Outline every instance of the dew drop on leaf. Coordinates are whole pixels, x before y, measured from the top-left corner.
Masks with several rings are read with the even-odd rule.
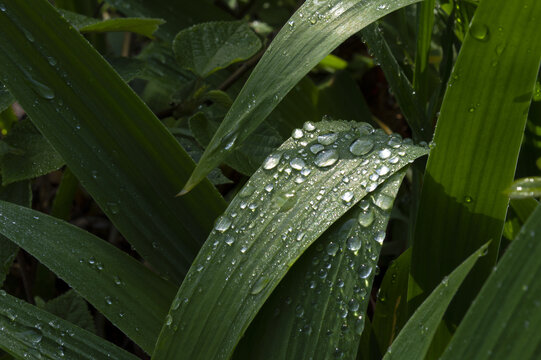
[[[345,203],[349,203],[354,197],[354,193],[351,191],[346,191],[346,192],[342,194],[341,198]]]
[[[266,159],[263,164],[263,168],[266,170],[270,170],[276,167],[280,161],[282,156],[282,154],[280,153],[276,153],[269,155]]]
[[[392,155],[390,150],[386,148],[379,151],[378,156],[382,159],[386,159],[390,157]]]
[[[293,137],[291,138],[298,139],[302,138],[304,134],[302,130],[297,128],[298,129],[294,129],[291,136]]]
[[[311,132],[315,130],[316,128],[314,124],[310,122],[305,122],[303,126],[303,129],[308,132]]]
[[[369,277],[372,271],[372,267],[368,265],[364,264],[361,264],[360,268],[359,266],[359,274],[360,278],[365,279]]]
[[[385,211],[387,211],[391,209],[394,201],[392,197],[386,195],[381,193],[378,193],[373,199],[374,204],[381,209]]]
[[[374,146],[374,142],[370,139],[357,139],[350,145],[349,149],[352,154],[356,156],[360,156],[368,154],[373,148]]]
[[[480,41],[487,41],[489,37],[489,30],[487,26],[483,24],[476,23],[472,24],[472,25],[469,30],[471,35],[476,39]]]
[[[230,228],[231,224],[232,223],[230,218],[226,216],[221,216],[216,222],[214,229],[217,231],[222,232],[222,233],[226,231]]]
[[[324,150],[324,146],[320,144],[315,144],[310,147],[310,151],[314,154],[316,154]]]
[[[297,170],[301,170],[305,167],[305,163],[302,159],[298,158],[295,158],[291,160],[290,165],[293,169]]]
[[[348,249],[354,252],[356,252],[361,248],[362,244],[362,242],[360,238],[355,236],[350,236],[346,241],[346,245]]]
[[[330,150],[325,150],[318,153],[314,161],[315,165],[319,167],[328,167],[333,165],[338,161],[339,157],[338,152],[334,149],[328,149]]]
[[[251,290],[251,294],[254,295],[256,295],[260,293],[266,286],[270,280],[269,278],[265,277],[260,277],[254,284]]]
[[[328,133],[330,134],[319,135],[317,139],[319,143],[323,145],[328,145],[326,146],[333,144],[338,138],[338,134],[334,133]]]

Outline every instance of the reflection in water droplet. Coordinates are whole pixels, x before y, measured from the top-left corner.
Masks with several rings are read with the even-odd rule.
[[[341,198],[345,203],[349,203],[354,197],[354,193],[351,191],[346,191],[346,192],[342,194]]]
[[[328,133],[330,134],[319,135],[317,139],[319,143],[323,145],[328,145],[326,146],[333,144],[338,138],[338,134],[334,133]]]
[[[326,250],[327,254],[331,256],[335,256],[338,253],[339,249],[339,245],[333,242],[330,242],[327,246]]]
[[[301,170],[305,167],[305,163],[302,159],[298,158],[295,158],[291,160],[290,165],[293,169],[297,170]]]
[[[374,195],[373,201],[376,206],[385,211],[389,210],[392,208],[394,200],[393,198],[384,194],[380,193],[375,196]]]
[[[361,248],[362,244],[362,242],[360,238],[355,236],[351,236],[353,237],[349,237],[346,242],[346,245],[348,249],[354,252],[356,252]]]
[[[316,128],[314,124],[310,122],[305,122],[303,126],[303,129],[308,132],[311,132],[315,130]]]
[[[224,240],[227,245],[231,246],[234,242],[235,240],[233,236],[229,235],[227,235]]]
[[[359,266],[359,274],[360,278],[365,279],[369,277],[372,271],[372,267],[368,265],[364,264],[361,264],[360,268]]]
[[[226,231],[230,228],[232,222],[230,218],[226,216],[221,216],[216,222],[214,229],[217,231],[222,232],[222,233]]]
[[[391,155],[391,151],[389,149],[385,148],[385,149],[380,150],[378,154],[381,159],[386,159],[390,157]]]
[[[314,161],[315,165],[319,167],[328,167],[333,165],[338,161],[339,157],[338,152],[334,149],[328,149],[330,150],[325,150],[317,154],[317,155]]]
[[[378,231],[373,239],[381,245],[384,241],[386,235],[384,231]]]
[[[263,168],[267,170],[270,170],[276,167],[280,161],[282,156],[282,153],[275,153],[270,155],[266,158],[266,159],[263,164]]]
[[[294,129],[291,136],[293,137],[291,138],[298,139],[302,138],[304,134],[302,130],[297,128],[298,129]]]
[[[360,156],[368,154],[373,148],[374,146],[374,142],[370,139],[357,139],[350,145],[349,149],[352,154],[356,156]]]

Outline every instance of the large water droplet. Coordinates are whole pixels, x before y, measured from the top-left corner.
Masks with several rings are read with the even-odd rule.
[[[339,249],[339,245],[333,242],[330,242],[327,246],[326,250],[327,254],[331,256],[335,256],[338,253]]]
[[[470,34],[476,39],[480,41],[487,41],[489,37],[489,30],[487,26],[483,24],[475,23],[470,27]]]
[[[310,147],[310,151],[314,154],[316,154],[324,150],[324,146],[320,144],[315,144]]]
[[[334,133],[328,133],[330,134],[326,134],[318,136],[318,142],[323,145],[330,145],[334,143],[338,138],[338,134]]]
[[[303,129],[308,132],[311,132],[315,130],[316,128],[314,124],[310,122],[305,122],[303,126]]]
[[[29,82],[30,80],[32,90],[39,96],[47,100],[51,100],[55,98],[55,93],[53,89],[46,85],[36,80],[29,76],[28,75]]]
[[[369,277],[372,271],[372,267],[368,265],[364,264],[361,264],[360,268],[359,266],[359,276],[363,279],[365,279]]]
[[[353,237],[349,237],[346,241],[346,245],[348,249],[354,252],[356,252],[361,248],[362,244],[362,242],[360,238],[355,236],[351,236]]]
[[[381,159],[386,159],[390,157],[391,155],[391,151],[389,149],[385,148],[385,149],[380,150],[378,154]]]
[[[354,197],[354,193],[351,191],[346,191],[346,192],[342,194],[341,198],[345,203],[349,203]]]
[[[373,200],[374,204],[384,211],[390,210],[392,208],[394,200],[393,198],[384,194],[380,193],[373,198]]]
[[[275,153],[270,155],[266,158],[266,159],[263,164],[263,168],[267,170],[270,170],[276,167],[280,161],[282,156],[282,153]]]
[[[376,172],[379,176],[383,176],[387,175],[390,171],[390,169],[386,166],[384,165],[382,166],[376,170]]]
[[[291,160],[290,165],[293,169],[297,170],[301,170],[305,167],[305,163],[302,159],[298,158],[295,158]]]
[[[258,294],[266,287],[270,280],[269,278],[261,276],[256,282],[255,282],[251,290],[251,294],[254,295]]]
[[[169,327],[172,324],[173,320],[172,316],[169,314],[167,314],[165,321],[165,325]]]
[[[232,222],[230,218],[226,216],[223,216],[217,219],[214,229],[222,233],[226,231],[230,228]]]
[[[356,156],[360,156],[368,154],[373,148],[374,146],[374,142],[370,139],[357,139],[350,145],[349,149],[352,154]]]
[[[227,235],[224,240],[227,245],[231,246],[234,242],[235,240],[233,236],[229,235]]]
[[[375,217],[374,213],[372,209],[367,209],[369,210],[363,211],[361,212],[358,217],[358,221],[361,226],[366,227],[370,226],[373,222],[375,218]]]
[[[325,150],[318,153],[314,161],[315,165],[319,167],[328,167],[333,165],[338,161],[339,157],[338,152],[334,149],[328,149],[330,150]]]
[[[384,231],[378,231],[373,239],[381,245],[383,244],[384,240],[386,235]]]
[[[304,134],[302,130],[297,128],[298,129],[294,129],[291,136],[293,137],[291,138],[298,139],[302,138]]]

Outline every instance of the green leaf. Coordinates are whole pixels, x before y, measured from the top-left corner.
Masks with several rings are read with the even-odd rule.
[[[388,81],[402,112],[411,128],[415,139],[428,141],[431,135],[430,129],[422,127],[424,114],[418,104],[414,89],[409,80],[394,56],[377,23],[368,26],[361,31],[363,38],[379,63],[387,81]]]
[[[281,282],[249,328],[240,346],[249,347],[244,357],[250,359],[327,359],[336,358],[353,359],[357,353],[365,323],[366,309],[369,302],[375,271],[394,200],[406,171],[402,170],[392,176],[340,219],[306,251]]]
[[[206,180],[195,194],[178,199],[173,196],[195,166],[189,156],[161,123],[110,66],[88,43],[83,37],[64,20],[46,0],[38,0],[31,3],[12,0],[5,0],[6,12],[0,12],[0,79],[16,97],[38,129],[64,159],[69,167],[117,228],[142,256],[152,264],[153,268],[176,282],[180,282],[212,226],[213,219],[225,208],[224,201],[211,184]]]
[[[29,119],[25,119],[16,123],[3,141],[14,150],[2,156],[1,160],[2,184],[5,185],[18,181],[32,179],[58,169],[64,165],[64,161],[61,157],[35,127]]]
[[[476,248],[492,239],[488,255],[479,261],[451,306],[450,322],[457,324],[493,267],[497,257],[509,199],[504,192],[513,179],[529,106],[541,58],[541,39],[538,35],[538,22],[533,18],[541,18],[541,2],[534,0],[526,0],[520,3],[501,0],[483,0],[479,5],[454,67],[443,102],[425,174],[413,245],[411,274],[418,288],[410,288],[409,297],[419,296],[416,302],[424,298],[441,280]]]
[[[0,233],[8,238],[32,255],[67,283],[104,315],[116,326],[146,351],[151,353],[168,308],[173,297],[176,287],[153,273],[137,261],[110,244],[74,226],[39,212],[6,202],[0,201]]]
[[[398,359],[424,359],[426,355],[433,337],[438,327],[449,304],[466,277],[478,260],[484,253],[487,249],[489,244],[485,244],[471,255],[448,276],[444,277],[442,281],[419,307],[408,321],[396,339],[386,353],[383,360]],[[477,357],[456,357],[455,359],[465,358],[477,359]]]
[[[206,150],[196,169],[184,187],[184,192],[189,191],[206,176],[208,172],[222,162],[232,150],[241,144],[259,125],[298,82],[305,75],[335,48],[349,37],[379,18],[395,10],[418,1],[419,0],[401,0],[390,3],[384,0],[363,1],[359,0],[346,0],[338,2],[305,2],[281,30],[258,63]]]
[[[161,19],[141,18],[116,18],[104,20],[89,17],[65,10],[59,10],[59,12],[68,22],[82,33],[86,33],[95,32],[99,33],[104,32],[133,32],[153,39],[153,34],[161,24],[165,23],[165,21]]]
[[[174,301],[153,356],[160,359],[226,359],[230,357],[237,343],[253,318],[281,279],[300,256],[327,228],[367,194],[373,191],[394,173],[428,151],[396,137],[389,137],[380,130],[375,132],[367,123],[321,121],[315,124],[305,123],[303,130],[299,129],[275,153],[271,154],[234,199],[224,214],[217,221],[214,228],[191,268]]]
[[[14,203],[24,206],[30,207],[32,202],[32,193],[29,181],[21,181],[5,186],[0,186],[0,200],[8,201]],[[19,247],[8,239],[3,236],[0,236],[0,286],[2,285],[6,277],[19,249]]]
[[[63,174],[62,179],[57,189],[51,210],[51,215],[60,219],[68,221],[70,218],[71,211],[75,195],[79,187],[79,183],[74,174],[67,167]]]
[[[148,72],[147,67],[147,63],[144,61],[136,58],[116,57],[111,58],[107,58],[108,61],[115,70],[122,78],[124,81],[128,82],[134,79],[139,78],[143,78],[145,73]]]
[[[242,21],[237,21],[233,22],[212,22],[195,25],[178,33],[173,42],[173,48],[177,61],[181,67],[188,69],[201,77],[206,77],[218,70],[225,68],[234,63],[241,61],[246,60],[255,55],[262,45],[258,36],[253,32],[248,24]]]
[[[0,112],[2,112],[8,108],[15,100],[14,98],[5,86],[5,85],[0,83]]]
[[[90,332],[95,333],[95,326],[93,318],[84,299],[72,290],[69,291],[45,303],[41,306],[37,304],[42,309]]]
[[[203,0],[195,2],[191,1],[183,1],[157,0],[148,1],[132,0],[106,0],[106,2],[112,5],[126,15],[134,17],[149,17],[163,19],[167,22],[157,30],[157,35],[165,41],[172,42],[176,34],[182,29],[200,22],[205,22],[215,20],[230,20],[232,16],[215,6],[212,0]]]
[[[431,47],[432,34],[434,25],[434,20],[435,0],[425,0],[418,5],[417,18],[418,25],[417,38],[417,44],[415,56],[415,68],[413,80],[413,86],[417,94],[420,104],[425,105],[428,99],[428,93],[430,89],[429,84],[429,58]],[[429,124],[425,124],[427,127]]]
[[[13,297],[0,290],[0,347],[19,359],[75,359],[102,359],[135,360],[135,356],[87,331],[47,312]]]
[[[384,353],[394,340],[408,319],[407,304],[407,299],[408,281],[411,258],[411,248],[403,252],[391,265],[386,272],[380,287],[379,293],[373,317],[372,328],[381,353]]]
[[[472,304],[452,339],[442,358],[446,360],[453,359],[534,359],[538,357],[541,343],[541,312],[539,311],[541,291],[541,283],[538,278],[541,274],[541,263],[539,259],[541,255],[541,209],[539,205],[527,222],[518,236],[510,245]]]
[[[541,177],[529,177],[516,180],[506,191],[510,198],[514,199],[518,199],[532,197],[541,197]]]

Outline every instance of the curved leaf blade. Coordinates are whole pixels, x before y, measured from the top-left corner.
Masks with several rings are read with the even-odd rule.
[[[173,50],[175,54],[177,62],[184,68],[190,70],[201,77],[206,77],[218,70],[225,68],[234,63],[241,61],[246,60],[255,55],[262,45],[260,39],[251,29],[247,23],[240,21],[235,22],[212,22],[195,25],[178,33],[173,42]]]
[[[488,359],[534,359],[538,357],[541,344],[541,315],[539,299],[541,295],[541,283],[538,279],[541,275],[541,243],[539,234],[541,234],[541,206],[538,206],[518,235],[512,242],[479,293],[457,330],[442,358],[446,360],[463,358]]]
[[[269,47],[244,86],[206,150],[192,175],[184,187],[183,193],[190,190],[205,177],[207,173],[222,162],[234,148],[242,143],[270,113],[284,97],[301,79],[305,75],[335,48],[349,37],[379,18],[393,11],[420,0],[401,0],[390,2],[382,0],[363,1],[359,0],[345,0],[336,2],[306,1],[281,30]]]
[[[458,323],[493,267],[497,258],[509,198],[503,193],[513,180],[531,98],[541,59],[541,38],[538,34],[538,22],[533,18],[541,18],[541,3],[536,0],[525,0],[520,3],[501,0],[483,0],[477,9],[453,70],[444,98],[434,138],[435,147],[431,150],[427,165],[417,218],[413,247],[411,274],[419,289],[410,288],[410,297],[421,293],[417,300],[421,300],[453,269],[475,249],[492,239],[488,255],[479,261],[451,306],[452,322]]]
[[[406,324],[394,342],[388,349],[382,360],[399,359],[424,359],[426,355],[433,338],[447,308],[460,286],[475,264],[488,248],[488,244],[485,244],[471,255],[450,274],[443,279],[440,285],[438,285],[411,317]]]
[[[396,172],[418,157],[426,154],[427,150],[387,135],[381,130],[374,132],[370,125],[363,123],[332,121],[306,123],[303,129],[295,130],[291,138],[265,160],[262,166],[234,199],[223,216],[219,218],[213,230],[191,268],[177,295],[153,355],[155,359],[227,359],[247,327],[267,298],[288,270],[313,241],[357,202]]]
[[[541,197],[541,177],[529,177],[516,180],[506,191],[511,199],[519,199],[533,197]]]
[[[4,291],[0,289],[0,347],[17,358],[44,359],[72,359],[76,360],[83,359],[104,359],[135,360],[137,357],[93,334],[47,312],[9,295]]]
[[[180,282],[211,228],[214,218],[224,210],[225,203],[214,187],[206,179],[195,194],[180,199],[174,197],[179,183],[185,180],[194,167],[193,161],[156,117],[83,37],[64,20],[46,0],[37,0],[32,3],[6,0],[5,11],[0,11],[0,71],[1,79],[25,109],[38,129],[64,159],[69,167],[123,235],[154,268],[176,282]]]
[[[168,309],[176,291],[176,287],[153,273],[137,261],[110,244],[74,226],[39,212],[0,200],[0,233],[5,236],[25,250],[65,281],[104,315],[116,326],[146,351],[151,353]]]
[[[365,313],[369,301],[379,255],[393,203],[405,173],[404,169],[396,173],[346,214],[324,234],[306,251],[279,285],[256,318],[239,346],[244,358],[253,359],[327,359],[336,358],[353,359],[357,353],[365,322]]]

